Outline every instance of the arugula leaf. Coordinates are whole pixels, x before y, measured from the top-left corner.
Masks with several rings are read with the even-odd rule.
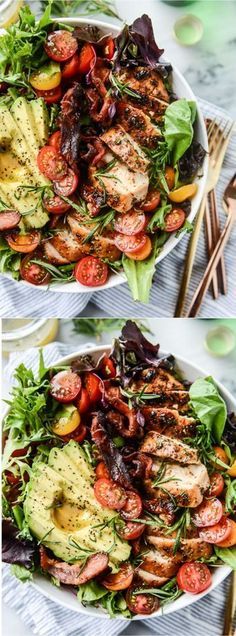
[[[25,582],[33,579],[33,577],[32,572],[25,568],[24,566],[15,564],[13,565],[11,565],[11,573],[22,582]]]
[[[185,232],[187,234],[192,232],[193,230],[193,224],[187,219],[186,218],[184,225],[176,232],[175,236],[178,237],[181,233]]]
[[[212,434],[215,440],[220,443],[224,429],[227,417],[227,410],[225,402],[220,395],[212,377],[210,376],[206,378],[198,378],[191,386],[189,391],[190,399],[190,404],[201,423],[203,423]]]
[[[17,281],[19,278],[20,271],[21,255],[12,250],[8,245],[4,239],[0,238],[0,273],[11,272],[12,276]]]
[[[172,154],[174,165],[175,165],[192,143],[193,137],[193,125],[196,115],[196,103],[185,99],[180,99],[171,103],[167,108],[164,115],[164,137],[169,149]]]
[[[142,261],[136,261],[128,258],[127,256],[123,255],[122,262],[123,266],[132,295],[134,300],[144,303],[149,303],[149,296],[152,283],[153,276],[155,272],[155,261],[158,253],[156,240],[155,239],[153,249],[150,256],[146,259]]]
[[[221,548],[218,546],[214,546],[214,549],[216,554],[222,561],[228,565],[233,569],[236,570],[236,547],[228,548]]]
[[[84,604],[88,603],[92,603],[100,599],[104,596],[107,595],[107,590],[103,587],[102,587],[97,581],[93,580],[79,586],[79,590],[77,594],[77,598]]]
[[[226,488],[225,501],[226,507],[226,511],[234,515],[234,511],[236,506],[236,480],[231,480],[228,474],[225,477]]]
[[[158,228],[164,229],[165,227],[165,217],[170,211],[172,206],[168,204],[167,204],[166,200],[164,200],[161,205],[154,213],[148,225],[148,230],[152,232],[156,230]]]

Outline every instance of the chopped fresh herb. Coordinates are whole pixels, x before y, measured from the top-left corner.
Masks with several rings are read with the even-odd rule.
[[[113,85],[122,96],[127,95],[138,100],[142,99],[141,98],[141,94],[140,96],[139,93],[135,91],[130,89],[128,85],[121,82],[120,81],[117,77],[112,74],[111,73],[110,78],[111,82]]]

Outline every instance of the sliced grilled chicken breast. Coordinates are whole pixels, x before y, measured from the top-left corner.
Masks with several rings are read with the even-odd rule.
[[[165,485],[164,483],[165,490],[175,497],[177,504],[184,507],[197,507],[202,501],[204,492],[206,491],[210,484],[208,474],[206,468],[202,463],[194,464],[190,464],[186,466],[182,466],[176,463],[171,463],[165,462]],[[145,480],[145,486],[149,496],[158,499],[163,497],[163,491],[157,487],[153,487],[153,480],[155,483],[155,477],[161,466],[161,462],[153,461],[152,468],[154,479]]]
[[[121,213],[129,211],[134,205],[145,200],[148,191],[149,181],[148,175],[140,172],[133,172],[123,163],[117,160],[115,165],[107,169],[107,171],[96,177],[97,169],[92,167],[89,170],[89,176],[91,184],[97,189],[104,190],[106,194],[106,203],[113,208]]]
[[[178,410],[168,408],[152,406],[145,406],[140,410],[145,419],[145,424],[147,429],[157,431],[166,435],[169,437],[176,437],[180,439],[186,437],[190,437],[194,435],[196,427],[196,423],[194,418],[180,415]]]
[[[43,246],[44,253],[48,261],[52,264],[59,265],[68,264],[70,261],[59,253],[57,249],[53,246],[51,238],[42,243],[42,248]]]
[[[70,229],[65,228],[63,229],[58,229],[57,233],[50,240],[51,246],[53,246],[59,254],[69,262],[73,262],[79,259],[84,255],[90,253],[91,247],[87,244],[82,244],[71,231]]]
[[[208,558],[212,553],[212,546],[204,541],[198,537],[183,538],[183,536],[180,540],[180,544],[177,553],[179,561],[187,561],[185,560],[193,561],[197,560],[201,558]],[[161,535],[155,534],[150,534],[147,539],[148,543],[155,547],[159,552],[168,556],[172,561],[175,542],[175,538],[167,537]],[[157,531],[158,534],[158,528]]]
[[[149,167],[149,162],[145,154],[137,143],[132,137],[121,125],[117,124],[102,134],[100,138],[120,160],[124,162],[132,171],[136,172],[145,173]]]
[[[156,431],[150,431],[145,437],[141,445],[140,450],[143,452],[153,455],[162,461],[177,462],[181,464],[198,464],[200,463],[196,449],[194,449],[177,439],[166,436],[161,434]]]
[[[142,563],[142,569],[146,571],[159,577],[165,577],[170,578],[174,576],[177,572],[179,565],[181,561],[181,556],[178,554],[174,555],[173,552],[170,557],[165,554],[161,549],[151,549],[144,557]]]
[[[143,112],[140,108],[136,107],[125,101],[119,102],[117,107],[118,111],[118,119],[122,126],[132,137],[139,145],[152,148],[157,144],[161,136],[160,130],[152,122],[149,116]]]
[[[137,567],[136,573],[139,577],[144,583],[148,584],[149,587],[160,587],[163,585],[168,581],[168,577],[162,577],[155,575],[154,574],[143,569],[142,570],[142,566],[138,568]]]
[[[168,105],[169,100],[169,96],[162,79],[159,73],[155,70],[149,67],[139,66],[135,68],[122,68],[117,75],[120,82],[127,85],[132,90],[138,93],[138,99],[129,96],[129,101],[134,101],[137,106],[149,114],[150,113],[162,113]]]
[[[87,237],[92,229],[93,229],[95,224],[99,221],[99,217],[92,221],[90,225],[84,224],[84,217],[74,210],[72,213],[68,214],[67,219],[69,225],[73,234],[82,242],[82,246],[85,245],[88,247],[91,246],[91,253],[95,254],[101,258],[108,258],[112,262],[119,259],[120,253],[114,242],[113,234],[108,227],[104,230],[102,234],[96,233],[90,242],[84,244],[83,242]]]
[[[141,375],[140,379],[132,383],[131,386],[132,391],[137,391],[144,390],[144,393],[154,393],[161,394],[159,393],[175,390],[184,390],[184,385],[172,374],[164,369],[160,368],[155,368],[151,367],[143,370],[140,375]]]

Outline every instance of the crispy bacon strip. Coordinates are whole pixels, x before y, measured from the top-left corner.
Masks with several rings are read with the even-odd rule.
[[[135,437],[139,436],[142,432],[142,426],[144,423],[144,419],[142,415],[139,410],[131,409],[129,407],[120,397],[120,391],[118,387],[107,386],[105,391],[104,398],[122,417],[118,417],[114,410],[108,413],[108,418],[111,424],[118,428],[119,432],[125,437]]]
[[[94,578],[107,570],[108,562],[108,555],[102,552],[94,554],[89,557],[84,565],[80,563],[71,564],[48,557],[47,553],[44,547],[40,545],[40,564],[43,569],[48,571],[51,575],[60,580],[61,583],[69,585],[80,585]]]
[[[133,488],[129,474],[122,457],[119,451],[113,442],[109,437],[104,425],[105,423],[105,416],[100,410],[93,418],[91,428],[91,436],[93,441],[96,445],[100,452],[111,476],[111,478],[125,488]]]

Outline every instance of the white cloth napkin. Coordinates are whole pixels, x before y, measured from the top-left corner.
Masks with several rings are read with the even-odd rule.
[[[53,292],[53,286],[48,291],[43,291],[38,288],[28,287],[8,278],[0,276],[0,317],[7,317],[50,317],[71,318],[79,315],[90,301],[108,316],[158,316],[162,317],[173,316],[176,301],[179,289],[184,260],[189,238],[185,236],[174,250],[163,260],[157,266],[149,304],[145,304],[134,302],[127,284],[123,284],[108,290],[85,294],[59,293]],[[236,229],[235,229],[225,250],[225,258],[228,282],[228,292],[226,296],[219,296],[218,300],[214,301],[209,292],[202,305],[199,315],[203,317],[227,317],[236,314],[235,246]],[[236,159],[236,135],[234,134],[231,138],[217,187],[217,199],[221,220],[221,227],[225,222],[225,215],[222,209],[222,197],[225,187],[235,171]],[[189,290],[189,300],[202,277],[206,266],[206,251],[204,237],[204,231],[202,230],[195,259],[194,267]],[[231,121],[226,112],[214,105],[200,99],[198,101],[204,115],[210,117],[218,117],[218,120]]]
[[[4,565],[3,574],[3,600],[11,608],[15,610],[26,626],[39,636],[96,636],[115,636],[124,631],[128,635],[130,622],[116,619],[95,619],[64,608],[43,596],[28,583],[23,584],[11,575],[9,566]],[[147,629],[153,630],[159,636],[168,636],[173,633],[177,636],[205,636],[221,636],[222,632],[225,602],[229,579],[227,579],[210,594],[201,600],[183,610],[156,618],[151,617],[141,622],[145,633]],[[10,356],[9,362],[4,371],[4,376],[8,383],[12,382],[15,367],[21,362],[36,371],[38,363],[38,349],[31,349],[24,353],[15,353]],[[44,356],[45,364],[49,366],[54,363],[60,358],[73,352],[74,347],[55,342],[44,347]]]

